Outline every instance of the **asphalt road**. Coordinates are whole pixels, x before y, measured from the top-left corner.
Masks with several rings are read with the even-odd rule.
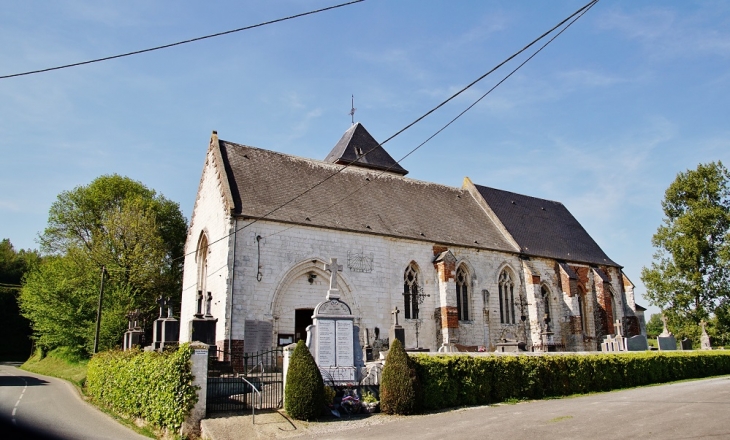
[[[592,440],[637,438],[671,440],[682,439],[730,439],[730,377],[709,379],[618,391],[573,398],[528,402],[511,405],[485,406],[422,416],[411,416],[392,422],[355,429],[304,436],[320,440],[331,439],[457,439],[462,440],[481,439],[528,439],[551,440],[586,439]]]
[[[0,367],[0,421],[2,421],[0,438],[33,438],[80,439],[147,439],[117,422],[112,418],[81,399],[78,393],[71,384],[61,380],[27,372],[3,363]]]

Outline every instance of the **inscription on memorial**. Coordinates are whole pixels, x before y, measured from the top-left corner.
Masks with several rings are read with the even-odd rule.
[[[334,320],[318,320],[317,327],[318,336],[317,351],[317,364],[321,367],[330,367],[336,365],[335,352],[336,348],[335,339],[335,335],[336,329]]]
[[[273,324],[268,321],[246,320],[244,329],[245,335],[245,344],[244,349],[246,353],[270,350],[273,345]]]
[[[319,314],[328,315],[350,315],[351,313],[349,306],[342,302],[337,300],[331,300],[323,303],[319,306],[317,310]]]
[[[354,366],[353,334],[353,322],[349,320],[336,320],[336,352],[337,366]]]

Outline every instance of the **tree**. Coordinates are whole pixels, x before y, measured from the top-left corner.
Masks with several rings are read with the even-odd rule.
[[[652,314],[649,320],[646,324],[646,328],[647,336],[652,339],[657,338],[657,336],[663,332],[663,323],[661,319],[661,314]]]
[[[118,346],[126,325],[125,315],[129,310],[139,309],[150,324],[156,316],[156,298],[160,296],[178,299],[181,291],[182,256],[186,234],[186,221],[180,212],[178,204],[158,195],[139,182],[117,175],[98,177],[88,185],[60,193],[49,212],[48,226],[40,237],[41,249],[47,256],[40,265],[28,274],[20,299],[23,314],[31,320],[37,344],[45,350],[67,345],[83,355],[92,352],[102,266],[108,274],[105,281],[100,346],[106,348]]]
[[[25,273],[39,261],[39,257],[36,251],[24,250],[16,251],[9,239],[3,239],[0,243],[0,321],[4,327],[3,342],[0,346],[0,359],[17,360],[24,360],[30,354],[31,342],[29,337],[31,333],[29,321],[20,314],[18,303],[21,282]]]
[[[382,411],[389,414],[409,415],[418,412],[420,403],[420,386],[413,362],[409,357],[399,340],[395,339],[391,344],[383,369],[380,392],[381,406]]]
[[[680,173],[666,191],[662,206],[665,217],[662,224],[652,238],[652,243],[657,250],[650,268],[643,267],[641,278],[647,288],[647,296],[650,303],[663,309],[674,332],[681,336],[697,338],[699,334],[698,323],[714,314],[715,310],[730,300],[730,210],[730,175],[721,162],[698,165],[697,169]]]
[[[322,412],[325,400],[323,379],[314,359],[303,341],[299,340],[292,354],[287,372],[285,391],[285,409],[288,415],[296,419],[303,420],[316,419]]]

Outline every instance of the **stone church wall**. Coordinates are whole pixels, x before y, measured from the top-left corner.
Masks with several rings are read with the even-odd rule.
[[[210,242],[227,237],[209,246],[207,290],[213,294],[212,313],[217,320],[216,337],[219,347],[227,349],[229,337],[235,350],[251,351],[276,344],[278,335],[295,335],[295,309],[311,309],[325,297],[330,275],[322,268],[331,257],[344,267],[338,278],[343,300],[352,307],[362,344],[375,342],[376,327],[381,340],[387,338],[393,317],[390,312],[396,307],[400,310],[399,321],[406,330],[406,347],[420,346],[435,351],[447,340],[468,349],[484,348],[491,351],[501,339],[525,340],[529,349],[544,350],[545,309],[541,288],[549,290],[552,340],[562,350],[596,350],[597,342],[595,316],[599,306],[596,294],[594,270],[585,265],[567,263],[577,278],[572,280],[555,260],[544,258],[521,259],[515,254],[334,230],[262,220],[252,224],[250,219],[233,219],[228,213],[213,155],[209,150],[186,244],[186,253],[194,253],[185,259],[181,319],[181,342],[190,340],[190,321],[196,312],[197,280],[198,267],[194,255],[201,233],[205,232]],[[423,297],[418,320],[404,318],[403,276],[405,270],[412,261],[418,266]],[[513,274],[516,324],[500,323],[499,277],[504,269]],[[455,269],[461,265],[467,269],[470,284],[468,320],[453,322],[449,311],[456,311]],[[626,288],[625,277],[615,267],[602,267],[617,298],[617,311],[613,312],[614,320],[624,316],[621,310],[633,308],[633,291]],[[433,262],[436,254],[449,250],[455,260],[440,268]],[[586,325],[583,329],[578,296],[580,291],[585,292]],[[227,324],[229,313],[231,318],[229,335]]]

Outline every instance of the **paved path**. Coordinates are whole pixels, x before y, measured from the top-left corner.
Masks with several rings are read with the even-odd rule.
[[[567,440],[572,439],[607,440],[639,438],[671,440],[682,439],[730,439],[730,376],[717,378],[617,391],[580,397],[528,402],[511,405],[482,406],[427,415],[404,417],[377,415],[368,418],[310,423],[288,422],[279,414],[264,414],[256,418],[256,425],[252,425],[250,415],[224,419],[204,420],[207,433],[215,440],[242,438],[315,438],[319,440],[346,439],[413,439],[422,440],[455,438],[460,440],[507,439]]]
[[[29,430],[51,438],[66,439],[147,439],[117,422],[91,405],[83,401],[72,385],[62,380],[27,372],[3,363],[0,367],[0,420],[10,427],[14,426],[21,430]]]

